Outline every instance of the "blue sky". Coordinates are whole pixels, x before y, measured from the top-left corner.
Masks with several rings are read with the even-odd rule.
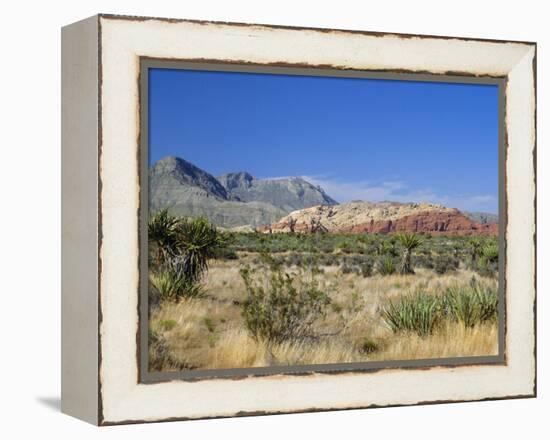
[[[358,79],[160,69],[151,69],[149,75],[149,137],[150,163],[169,155],[182,157],[215,176],[232,171],[248,171],[257,178],[299,176],[323,187],[328,194],[340,202],[359,199],[371,201],[391,200],[440,203],[461,209],[498,212],[498,86],[366,79]]]

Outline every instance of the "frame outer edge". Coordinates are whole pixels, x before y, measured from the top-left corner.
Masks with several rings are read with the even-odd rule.
[[[98,390],[99,347],[98,342],[98,251],[99,233],[98,208],[98,135],[99,131],[98,84],[99,75],[98,52],[98,16],[93,16],[62,28],[61,36],[62,56],[61,66],[62,76],[61,154],[62,158],[62,269],[61,378],[61,412],[96,425],[100,422],[100,404]]]

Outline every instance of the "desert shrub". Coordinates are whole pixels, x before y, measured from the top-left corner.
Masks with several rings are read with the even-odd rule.
[[[340,239],[339,239],[337,243],[335,245],[335,249],[340,251],[344,253],[352,253],[353,249],[351,243],[346,239],[348,238],[344,237]]]
[[[367,260],[362,263],[360,267],[361,275],[365,278],[369,277],[373,275],[374,266],[372,261],[371,260]]]
[[[298,268],[303,267],[317,266],[324,263],[324,256],[316,254],[307,254],[293,253],[285,257],[281,256],[271,255],[272,262],[280,262],[282,266],[283,264],[289,267],[294,267],[294,266]],[[259,260],[255,263],[258,264]]]
[[[337,256],[333,254],[322,254],[319,261],[319,264],[329,266],[333,266],[338,264],[339,260]]]
[[[439,320],[439,306],[437,297],[421,292],[416,293],[416,294],[405,296],[394,302],[390,301],[381,311],[382,318],[394,333],[406,331],[414,332],[421,336],[425,336],[432,333]]]
[[[396,269],[394,261],[390,256],[385,256],[378,260],[377,265],[377,270],[379,274],[384,275],[391,275],[395,273]]]
[[[215,250],[213,258],[220,260],[238,260],[239,257],[234,249],[227,247],[222,247]]]
[[[436,256],[434,259],[434,268],[435,272],[441,275],[446,273],[455,271],[459,268],[459,263],[458,259],[454,258],[453,256],[446,254]]]
[[[300,269],[297,274],[289,274],[284,272],[281,267],[271,263],[269,257],[264,256],[264,262],[260,267],[252,268],[248,266],[242,268],[240,272],[246,287],[247,298],[242,304],[242,311],[246,326],[251,335],[258,340],[265,340],[268,344],[314,337],[313,324],[326,313],[326,308],[330,303],[330,297],[319,288],[319,284],[316,278],[317,268]]]
[[[352,255],[350,256],[346,256],[345,259],[348,263],[355,266],[359,266],[360,265],[369,259],[369,258],[363,255]]]
[[[357,273],[358,272],[358,268],[349,264],[346,262],[344,262],[341,267],[341,270],[343,274]]]
[[[302,258],[300,254],[296,253],[292,253],[287,257],[285,261],[286,265],[290,267],[292,266],[296,266],[298,267],[302,265]]]
[[[359,350],[363,353],[368,354],[373,353],[379,350],[379,344],[375,341],[372,339],[368,337],[364,337],[360,342],[359,346]]]
[[[497,290],[483,285],[474,279],[473,279],[468,286],[457,286],[448,288],[442,298],[442,309],[447,316],[453,320],[460,322],[466,327],[471,327],[484,322],[497,319],[498,313],[498,299]]]
[[[434,262],[430,254],[423,253],[419,255],[414,255],[412,258],[413,265],[416,266],[422,267],[428,269],[433,269],[434,267]]]

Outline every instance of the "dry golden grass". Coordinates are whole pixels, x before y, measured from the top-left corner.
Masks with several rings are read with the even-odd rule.
[[[465,328],[461,323],[452,323],[445,326],[433,334],[423,338],[415,334],[394,335],[383,340],[384,349],[370,356],[370,360],[391,360],[424,359],[492,355],[498,354],[498,327],[495,323],[480,325],[470,328]]]
[[[220,300],[236,301],[241,301],[246,298],[245,285],[239,273],[239,263],[235,261],[216,261],[209,269],[204,285],[207,295],[212,296]]]
[[[420,337],[415,334],[393,334],[380,317],[379,310],[389,299],[418,290],[437,295],[451,285],[464,285],[470,282],[473,272],[463,270],[441,276],[424,269],[417,269],[415,275],[374,276],[366,278],[354,273],[344,274],[336,267],[325,267],[323,277],[324,290],[330,294],[332,302],[325,317],[316,323],[316,332],[322,335],[317,338],[284,343],[268,347],[264,342],[256,340],[247,332],[239,304],[245,299],[245,288],[239,273],[239,265],[243,263],[243,258],[237,261],[213,262],[204,281],[206,295],[202,298],[188,299],[179,303],[165,302],[151,312],[150,326],[161,342],[151,347],[153,357],[165,356],[166,362],[154,368],[165,370],[188,368],[211,369],[287,365],[341,363],[374,360],[396,360],[488,355],[498,353],[498,329],[496,324],[487,324],[468,329],[459,324],[449,323],[427,337]],[[378,347],[377,351],[366,353],[362,348],[366,338]],[[496,287],[496,280],[482,279],[483,283]],[[176,322],[167,326],[168,321]]]

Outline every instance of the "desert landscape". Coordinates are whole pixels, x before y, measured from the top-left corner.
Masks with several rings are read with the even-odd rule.
[[[181,158],[170,155],[151,165],[149,175],[149,363],[151,371],[169,371],[295,365],[492,355],[498,353],[498,216],[489,213],[464,211],[434,203],[353,200],[340,204],[319,186],[300,176],[259,180],[246,171],[228,173],[217,177]]]

